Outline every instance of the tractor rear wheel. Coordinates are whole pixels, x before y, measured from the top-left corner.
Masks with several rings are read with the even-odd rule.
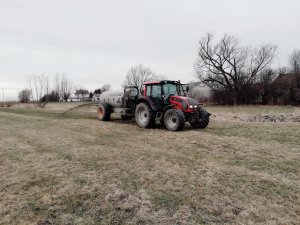
[[[179,131],[183,129],[185,125],[185,118],[184,114],[181,110],[177,109],[168,109],[165,114],[164,117],[164,123],[167,129],[171,131]]]
[[[198,129],[203,129],[207,127],[209,123],[210,117],[209,117],[210,115],[206,110],[202,108],[198,108],[193,122],[190,122],[190,124],[193,128]]]
[[[109,104],[105,103],[100,103],[100,104],[97,111],[98,112],[97,116],[99,120],[104,121],[109,121],[111,116],[111,106]]]
[[[154,126],[155,124],[155,112],[151,109],[149,105],[143,102],[137,105],[135,112],[135,119],[138,126],[145,128],[150,128]]]

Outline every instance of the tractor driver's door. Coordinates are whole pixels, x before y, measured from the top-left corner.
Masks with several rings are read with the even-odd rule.
[[[177,89],[176,85],[169,83],[165,84],[163,86],[163,92],[165,104],[170,104],[170,96],[177,95],[178,95],[177,90]]]
[[[157,106],[158,110],[161,110],[163,107],[162,89],[162,88],[160,84],[156,84],[158,85],[152,85],[147,87],[147,97],[149,97],[153,103]]]

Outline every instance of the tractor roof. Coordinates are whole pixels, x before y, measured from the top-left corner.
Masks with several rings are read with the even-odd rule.
[[[163,81],[155,81],[149,82],[145,82],[144,85],[148,85],[161,84],[171,83],[174,84],[181,84],[180,81],[165,80],[161,80]]]

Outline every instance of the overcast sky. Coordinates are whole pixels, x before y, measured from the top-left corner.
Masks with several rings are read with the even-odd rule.
[[[57,73],[66,73],[74,84],[82,84],[85,88],[92,90],[107,83],[116,88],[120,87],[129,68],[140,63],[150,67],[156,74],[166,76],[170,79],[179,79],[185,82],[193,80],[193,64],[197,56],[198,42],[200,38],[208,32],[213,32],[218,39],[226,33],[234,35],[240,39],[243,45],[257,46],[267,43],[275,44],[279,47],[275,66],[281,66],[287,63],[288,54],[295,48],[300,48],[300,0],[168,0],[63,0],[0,0],[0,88],[4,89],[7,100],[17,97],[17,91],[25,86],[25,77],[31,74],[45,73],[52,77]]]

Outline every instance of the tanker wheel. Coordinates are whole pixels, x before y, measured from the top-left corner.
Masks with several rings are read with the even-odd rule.
[[[135,119],[138,126],[145,128],[149,128],[154,126],[155,124],[155,114],[153,110],[152,110],[148,104],[144,103],[139,103],[136,108],[135,113]]]
[[[168,109],[165,114],[164,117],[164,123],[167,129],[171,131],[179,131],[183,129],[185,125],[185,118],[184,114],[181,110],[177,109]]]
[[[99,120],[104,121],[109,121],[111,116],[111,106],[109,104],[105,103],[101,103],[98,108],[97,112],[97,116]]]
[[[198,129],[203,129],[207,127],[209,123],[210,118],[209,115],[210,115],[206,110],[202,108],[198,108],[196,115],[195,122],[190,122],[190,124],[193,128]]]

